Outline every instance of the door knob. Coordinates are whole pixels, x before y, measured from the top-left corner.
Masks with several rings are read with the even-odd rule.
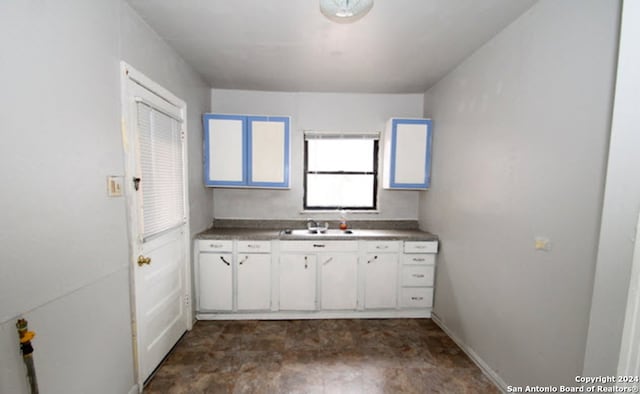
[[[137,262],[137,263],[140,267],[146,264],[149,265],[151,262],[151,258],[149,257],[144,257],[143,255],[139,255]]]

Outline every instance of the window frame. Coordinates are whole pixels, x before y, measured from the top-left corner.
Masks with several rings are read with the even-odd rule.
[[[308,147],[309,139],[305,136],[304,140],[303,175],[303,210],[312,211],[335,210],[345,210],[367,212],[376,211],[378,208],[378,201],[379,147],[379,138],[371,138],[373,141],[373,171],[308,171]],[[307,205],[307,178],[309,174],[330,175],[373,175],[373,205],[369,207],[355,206],[311,206]],[[327,139],[338,139],[341,137],[327,137]],[[362,139],[367,139],[363,135]]]

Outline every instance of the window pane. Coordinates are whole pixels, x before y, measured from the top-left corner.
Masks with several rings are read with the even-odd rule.
[[[185,222],[183,179],[182,141],[180,127],[177,121],[143,103],[138,103],[138,129],[140,148],[141,181],[140,185],[143,203],[143,237],[147,238]]]
[[[351,175],[307,174],[307,207],[374,207],[373,194],[374,175]]]
[[[308,140],[308,171],[338,171],[361,172],[373,172],[373,153],[374,139],[340,139],[312,139]]]

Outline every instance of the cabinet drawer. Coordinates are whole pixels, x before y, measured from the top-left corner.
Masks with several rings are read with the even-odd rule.
[[[199,250],[202,252],[232,252],[232,242],[234,241],[228,240],[198,240]]]
[[[435,254],[403,254],[403,264],[408,265],[414,264],[415,265],[435,265]]]
[[[434,280],[434,266],[430,265],[426,265],[424,266],[404,266],[402,269],[402,286],[433,286]]]
[[[404,244],[404,253],[437,253],[438,249],[438,241],[406,241]]]
[[[398,252],[400,248],[399,249],[400,242],[396,241],[370,241],[366,243],[367,252]]]
[[[432,307],[433,303],[433,288],[404,288],[401,290],[400,303],[400,308],[419,308]]]
[[[271,250],[271,241],[250,241],[242,240],[237,242],[237,248],[238,252],[245,253],[269,253]]]
[[[280,241],[280,251],[309,252],[327,252],[331,251],[348,252],[354,252],[358,250],[358,241]]]

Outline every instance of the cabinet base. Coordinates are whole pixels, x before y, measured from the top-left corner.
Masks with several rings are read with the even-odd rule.
[[[266,312],[235,313],[217,312],[199,312],[195,315],[197,320],[287,320],[310,319],[369,319],[392,318],[430,318],[432,308],[426,309],[385,310],[365,311],[288,311]]]

